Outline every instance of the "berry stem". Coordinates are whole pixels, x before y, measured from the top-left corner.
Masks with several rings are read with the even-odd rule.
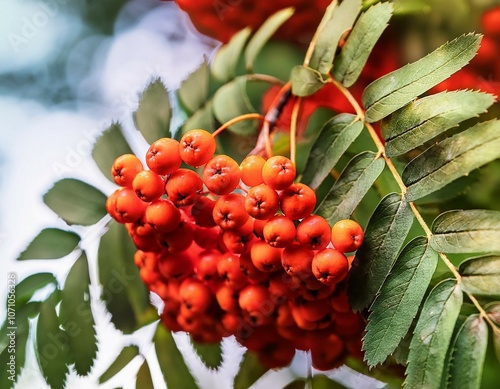
[[[246,75],[247,82],[248,81],[261,81],[266,82],[270,84],[280,85],[284,85],[284,82],[281,80],[279,78],[264,74],[260,74],[256,73],[254,74],[250,74]]]
[[[298,121],[303,99],[300,96],[296,101],[293,107],[291,116],[290,135],[290,158],[294,165],[296,164],[296,146],[297,142],[296,138],[297,134],[297,129]]]
[[[226,129],[232,125],[242,121],[248,120],[257,119],[263,120],[264,118],[261,114],[255,113],[248,113],[250,114],[246,114],[240,115],[228,121],[220,126],[217,130],[213,132],[212,136],[215,138],[217,136]]]

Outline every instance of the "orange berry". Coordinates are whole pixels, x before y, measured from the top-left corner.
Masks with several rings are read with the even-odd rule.
[[[336,284],[344,279],[348,275],[349,265],[346,256],[341,252],[334,249],[328,248],[317,252],[312,261],[312,271],[315,277],[321,282],[328,285]]]
[[[301,279],[305,279],[312,274],[312,270],[311,266],[314,255],[314,252],[301,245],[297,243],[295,243],[283,249],[281,260],[282,258],[282,265],[285,271],[290,275],[295,276]]]
[[[217,265],[218,274],[222,279],[226,285],[233,289],[238,290],[244,287],[248,283],[247,279],[241,270],[239,266],[239,258],[237,255],[230,253],[225,253],[220,259]]]
[[[270,323],[272,314],[273,314],[275,306],[271,300],[268,288],[261,284],[252,284],[246,286],[240,291],[238,301],[239,305],[250,325],[259,326]]]
[[[116,184],[125,187],[131,188],[133,180],[138,172],[143,171],[143,166],[139,159],[135,155],[131,154],[125,154],[115,159],[111,169],[111,173]]]
[[[179,146],[179,151],[181,159],[187,164],[194,167],[198,167],[207,163],[212,157],[216,149],[216,142],[212,135],[208,131],[200,129],[187,131],[181,138]]]
[[[294,224],[292,220],[285,216],[278,215],[273,217],[268,220],[264,226],[263,233],[264,239],[269,245],[273,247],[282,248],[286,247],[290,245],[294,242],[296,235],[296,229]]]
[[[336,249],[343,253],[351,252],[357,250],[361,245],[363,241],[364,237],[364,232],[360,225],[353,220],[347,219],[338,221],[332,228],[331,239],[332,243]]]
[[[154,172],[150,170],[144,170],[137,173],[132,183],[132,187],[136,194],[142,201],[146,202],[150,202],[156,200],[161,197],[164,193],[164,182],[161,176]]]
[[[169,198],[169,200],[177,206],[185,206],[193,204],[198,198],[203,189],[203,183],[201,179],[194,171],[187,169],[178,169],[177,171],[169,176],[165,185],[165,191]]]
[[[250,189],[246,196],[244,205],[246,210],[249,215],[256,219],[266,220],[274,216],[279,209],[279,197],[275,190],[265,184],[260,184]]]
[[[283,156],[273,156],[264,163],[262,170],[262,177],[264,182],[272,188],[276,190],[282,190],[290,186],[294,181],[296,177],[296,170],[295,166],[291,160]]]
[[[227,155],[219,155],[208,161],[203,170],[203,181],[209,191],[215,194],[222,195],[231,193],[239,184],[241,175],[238,163]]]
[[[146,208],[146,204],[138,198],[133,190],[127,187],[118,189],[112,196],[109,206],[114,206],[114,210],[110,213],[119,223],[133,223],[141,218]]]
[[[304,184],[300,183],[294,183],[282,191],[280,195],[280,206],[285,216],[286,216],[293,220],[298,220],[309,216],[314,209],[316,204],[316,194],[311,188]]]
[[[190,278],[183,280],[179,288],[179,296],[181,303],[189,312],[194,313],[202,313],[208,310],[211,304],[212,300],[211,298],[212,294],[209,288],[204,284],[200,281],[196,279]]]
[[[191,215],[195,221],[196,224],[202,227],[206,227],[208,228],[216,226],[216,224],[213,219],[213,210],[215,205],[215,201],[205,196],[201,196],[196,199],[195,203],[191,206]]]
[[[318,215],[310,215],[301,221],[297,227],[297,239],[300,244],[311,250],[320,250],[326,248],[330,242],[331,238],[331,231],[328,222],[322,217]]]
[[[249,155],[242,161],[240,165],[241,177],[242,182],[249,187],[253,187],[263,183],[262,173],[262,169],[266,160],[262,156],[256,155]]]
[[[157,232],[169,232],[175,230],[178,226],[181,219],[181,214],[171,201],[161,198],[148,205],[145,211],[145,219]]]
[[[284,249],[273,247],[261,240],[257,240],[252,246],[250,250],[250,255],[252,262],[256,268],[263,272],[272,272],[281,269],[281,254]]]
[[[146,163],[151,170],[160,175],[166,175],[174,173],[180,166],[182,162],[179,152],[179,143],[177,140],[169,138],[161,138],[151,144],[146,154]]]
[[[248,220],[249,216],[244,207],[244,197],[239,194],[232,193],[220,197],[216,202],[213,211],[213,218],[216,224],[225,230],[236,229],[243,226]]]

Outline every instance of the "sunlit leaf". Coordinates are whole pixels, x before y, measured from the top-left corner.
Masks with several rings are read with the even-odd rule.
[[[91,308],[90,293],[89,289],[90,279],[86,254],[82,253],[72,267],[66,279],[62,293],[62,297],[59,314],[60,314],[60,321],[69,338],[69,350],[71,359],[74,363],[74,367],[78,375],[87,375],[92,367],[97,353],[97,344],[95,324]]]
[[[215,129],[215,120],[213,110],[213,100],[208,100],[205,105],[198,110],[191,116],[185,121],[180,131],[177,131],[175,135],[176,139],[180,139],[184,133],[190,130],[195,129],[205,129],[206,131],[213,132]]]
[[[43,196],[44,203],[61,217],[67,224],[91,225],[96,223],[107,214],[105,207],[105,203],[107,198],[101,191],[90,185],[79,180],[67,178],[57,181]]]
[[[346,87],[350,87],[356,82],[364,67],[373,48],[387,26],[392,15],[393,7],[392,3],[380,3],[371,7],[364,13],[359,18],[354,26],[341,50],[340,55],[335,59],[333,69],[334,77]]]
[[[152,143],[158,139],[164,137],[171,137],[170,129],[171,109],[170,101],[167,89],[161,81],[158,79],[149,84],[140,97],[138,109],[134,112],[133,117],[136,128],[140,131],[148,143]]]
[[[292,93],[297,96],[303,97],[308,96],[313,94],[323,87],[324,83],[321,74],[317,71],[311,68],[302,65],[298,65],[293,68],[291,72],[290,79],[292,87]]]
[[[16,286],[15,290],[16,294],[16,305],[21,306],[27,303],[31,298],[36,291],[46,286],[51,283],[57,286],[57,281],[53,273],[40,272],[31,275],[25,278],[20,282]]]
[[[239,369],[234,381],[234,389],[245,389],[249,388],[265,373],[269,370],[262,365],[255,354],[247,351],[244,355]]]
[[[365,235],[363,243],[356,253],[349,276],[348,289],[349,300],[353,309],[359,311],[367,307],[375,297],[387,276],[410,229],[413,222],[413,214],[408,203],[398,193],[392,193],[385,196],[378,205],[370,219],[365,230]]]
[[[324,124],[309,154],[304,171],[300,181],[313,188],[317,188],[329,174],[349,146],[358,136],[363,128],[363,123],[359,120],[357,116],[349,114],[340,114],[329,120]]]
[[[113,377],[125,368],[139,353],[139,348],[134,345],[124,347],[114,361],[99,378],[99,383],[101,384],[107,381]]]
[[[202,361],[208,368],[215,369],[219,368],[223,360],[222,356],[222,352],[221,343],[202,343],[194,341],[191,337],[191,342],[194,349],[196,353]]]
[[[452,352],[449,370],[444,373],[448,375],[447,383],[449,388],[472,389],[480,389],[482,373],[488,342],[488,328],[486,322],[478,315],[471,315],[466,320],[458,332],[452,346]]]
[[[473,91],[462,90],[462,91],[443,92],[413,101],[382,121],[381,131],[386,142],[386,155],[391,156],[400,155],[420,146],[441,133],[465,120],[484,112],[494,101],[494,97],[489,94]]]
[[[207,58],[205,56],[204,60],[196,70],[192,73],[182,82],[178,92],[179,99],[183,106],[189,113],[193,113],[202,107],[205,103],[208,97],[209,91],[210,69]]]
[[[238,63],[246,43],[251,33],[251,29],[247,27],[235,34],[227,44],[219,48],[212,64],[212,72],[215,77],[222,82],[227,82],[236,76]]]
[[[149,294],[139,275],[139,272],[133,261],[133,256],[136,250],[124,227],[113,221],[110,225],[108,231],[102,236],[98,251],[98,260],[99,280],[102,287],[102,293],[101,297],[111,315],[111,320],[116,328],[126,333],[132,332],[142,324],[146,314],[151,307],[149,300]]]
[[[136,381],[136,388],[139,389],[154,389],[154,386],[149,366],[146,360],[145,360],[141,366],[137,374]]]
[[[263,47],[272,36],[294,13],[294,9],[290,7],[281,10],[268,17],[266,20],[255,33],[248,43],[244,53],[247,72],[252,72],[254,62],[257,56]]]
[[[425,302],[416,327],[410,347],[409,360],[406,370],[406,377],[405,386],[409,389],[438,388],[441,381],[446,355],[463,299],[462,291],[455,280],[447,279],[436,285],[430,293]]]
[[[418,61],[406,65],[392,72],[385,75],[371,83],[363,92],[362,101],[366,111],[366,121],[375,122],[387,116],[444,80],[467,64],[473,58],[479,47],[481,36],[469,33],[443,45]]]
[[[52,299],[48,299],[41,305],[36,332],[36,354],[40,369],[46,381],[52,389],[65,388],[66,378],[69,371],[67,364],[69,349],[69,338],[67,333],[60,328],[60,322],[56,314],[55,303]]]
[[[315,46],[310,59],[309,66],[323,74],[328,74],[332,66],[338,44],[342,35],[352,27],[361,9],[361,0],[345,0],[335,8],[331,17],[322,27],[318,34]]]
[[[55,259],[63,257],[71,253],[77,247],[80,242],[80,237],[75,233],[55,228],[46,228],[41,231],[28,246],[19,256],[16,260],[39,259]]]
[[[431,239],[431,245],[437,252],[454,253],[475,253],[496,251],[500,251],[500,212],[496,211],[484,210],[454,210],[442,213],[434,221],[432,225],[433,235]]]
[[[97,138],[92,151],[93,158],[101,171],[109,180],[114,181],[110,170],[115,159],[121,155],[133,153],[129,145],[122,132],[122,125],[118,122],[114,122]]]
[[[168,330],[160,323],[157,328],[153,341],[155,346],[157,356],[164,380],[169,388],[198,389],[198,386],[188,368],[181,353],[180,352],[170,331]]]
[[[500,296],[500,255],[487,255],[485,256],[471,258],[461,263],[459,267],[459,272],[462,276],[462,287],[467,291],[475,295]]]
[[[426,237],[417,237],[408,243],[401,252],[380,290],[374,302],[370,307],[371,311],[366,329],[366,334],[363,340],[363,348],[365,352],[364,358],[371,367],[383,362],[395,349],[408,331],[422,301],[429,283],[436,268],[438,259],[437,253],[429,245]]]
[[[493,120],[478,124],[464,131],[435,144],[410,162],[403,171],[402,178],[408,188],[406,196],[411,201],[415,200],[441,188],[455,180],[468,174],[475,169],[484,165],[500,157],[500,121]]]
[[[317,207],[315,213],[323,217],[332,225],[342,219],[349,218],[374,182],[381,173],[385,165],[384,159],[377,157],[377,154],[370,151],[366,151],[357,155],[350,161],[328,193],[321,203]]]

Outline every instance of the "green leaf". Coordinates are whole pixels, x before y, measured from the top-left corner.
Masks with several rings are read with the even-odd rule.
[[[99,383],[101,384],[107,381],[113,377],[126,367],[135,357],[139,355],[139,349],[136,345],[131,345],[123,348],[112,364],[108,368],[99,378]]]
[[[212,64],[212,73],[220,82],[226,82],[236,77],[238,63],[246,43],[251,33],[251,29],[248,27],[235,34],[227,44],[222,46],[217,52]]]
[[[494,251],[500,251],[500,212],[488,210],[451,210],[443,213],[436,218],[432,225],[433,235],[431,239],[431,245],[437,252],[454,253],[474,253]]]
[[[370,307],[371,311],[366,329],[366,334],[363,340],[363,348],[366,352],[364,357],[370,367],[383,362],[394,351],[409,329],[423,299],[428,285],[436,268],[438,260],[438,254],[429,245],[426,237],[417,237],[408,243],[401,252],[380,290],[374,302]]]
[[[381,123],[381,131],[386,142],[386,154],[390,157],[400,155],[418,147],[443,132],[457,125],[463,121],[486,111],[494,102],[494,97],[489,94],[474,91],[462,90],[461,91],[443,92],[413,101],[406,106],[395,112]]]
[[[329,378],[325,375],[321,374],[317,374],[312,377],[312,385],[311,389],[343,389],[347,388],[347,387]]]
[[[90,185],[79,180],[66,178],[58,181],[44,194],[43,199],[46,205],[61,217],[67,223],[71,225],[74,224],[88,226],[96,223],[106,215],[105,203],[107,198],[101,191]]]
[[[153,340],[160,367],[165,381],[168,388],[198,389],[198,386],[184,361],[184,359],[178,348],[170,331],[168,330],[160,323],[158,326]]]
[[[15,289],[16,293],[16,306],[19,307],[25,305],[32,297],[35,292],[51,283],[57,286],[57,281],[55,277],[52,273],[47,273],[43,272],[33,274],[25,278],[17,284]]]
[[[97,345],[95,324],[91,308],[89,285],[90,281],[87,256],[83,251],[81,255],[77,260],[72,267],[66,279],[62,293],[62,298],[59,312],[61,324],[69,337],[69,347],[71,359],[74,363],[75,371],[80,375],[86,375],[90,372],[97,354]]]
[[[213,132],[215,129],[215,120],[213,112],[213,101],[209,100],[205,105],[198,110],[190,117],[185,121],[180,131],[176,131],[176,138],[180,139],[184,133],[190,130],[195,129],[204,129],[209,132]]]
[[[500,255],[488,255],[484,256],[471,258],[461,263],[459,267],[459,272],[462,276],[462,285],[463,289],[475,295],[496,296],[500,296]]]
[[[223,360],[222,356],[222,352],[221,343],[215,343],[217,344],[209,343],[201,343],[194,341],[191,337],[191,342],[194,349],[196,353],[200,358],[203,363],[210,369],[215,369],[219,368]]]
[[[138,109],[133,113],[133,117],[136,128],[139,130],[146,140],[150,144],[159,139],[165,137],[171,137],[170,129],[171,111],[170,99],[166,88],[159,78],[149,84],[140,97]]]
[[[209,92],[210,68],[206,56],[203,61],[197,69],[193,72],[182,82],[178,92],[179,99],[183,106],[189,113],[193,113],[202,107],[208,98]]]
[[[321,73],[315,70],[302,65],[298,65],[293,68],[291,72],[290,79],[292,87],[292,93],[297,96],[303,97],[308,96],[313,94],[323,87],[324,83]]]
[[[270,369],[264,367],[260,362],[258,358],[254,353],[247,351],[244,355],[238,372],[235,378],[234,383],[234,389],[247,389],[251,387],[260,377]]]
[[[408,188],[406,195],[409,201],[415,200],[441,188],[455,180],[468,174],[475,169],[488,163],[500,157],[500,120],[493,120],[478,124],[464,131],[435,144],[411,161],[405,168],[402,175],[402,179]]]
[[[354,26],[341,50],[340,54],[335,60],[333,70],[334,77],[346,87],[352,86],[356,81],[360,75],[364,67],[373,48],[387,26],[392,15],[393,7],[392,3],[380,3],[371,7],[364,13],[359,18]]]
[[[304,171],[302,175],[301,182],[311,187],[316,188],[320,185],[334,167],[350,145],[359,135],[363,128],[363,124],[357,116],[349,114],[341,114],[332,118],[325,123],[321,129],[317,139],[312,147],[308,157]]]
[[[385,165],[384,160],[371,151],[366,151],[352,158],[326,196],[323,200],[317,207],[315,213],[323,217],[332,225],[342,219],[349,218],[354,211],[356,207],[381,173]]]
[[[224,123],[242,114],[253,113],[257,112],[250,101],[247,92],[247,81],[245,76],[237,78],[218,89],[213,98],[213,110],[215,118],[221,123]],[[254,120],[246,120],[241,122],[234,124],[227,129],[239,135],[250,135],[255,133],[258,122]]]
[[[251,73],[253,70],[254,61],[261,50],[267,42],[280,27],[294,14],[294,10],[291,6],[280,10],[269,17],[267,19],[256,32],[250,40],[245,50],[244,55],[247,72]]]
[[[101,297],[111,315],[111,320],[116,328],[126,333],[132,332],[142,324],[151,306],[149,300],[149,294],[139,275],[139,272],[133,261],[133,256],[136,250],[124,227],[113,221],[110,225],[108,231],[102,236],[98,251],[98,261],[99,281],[103,288]]]
[[[136,381],[136,388],[139,389],[154,389],[154,386],[149,366],[146,360],[145,359],[139,370],[137,374]]]
[[[366,121],[375,122],[387,116],[444,80],[467,64],[473,58],[479,47],[481,36],[474,34],[467,34],[443,45],[418,61],[406,65],[372,82],[363,92],[362,101],[366,111]]]
[[[101,171],[110,181],[114,182],[111,172],[112,165],[115,159],[120,156],[126,154],[132,154],[133,152],[130,147],[122,132],[122,127],[120,123],[114,122],[105,130],[95,142],[92,153],[93,158]]]
[[[349,280],[347,289],[350,303],[354,310],[360,311],[367,307],[375,297],[387,276],[410,229],[413,222],[413,214],[409,205],[400,194],[390,193],[381,200],[370,219],[366,228],[364,240],[361,246],[357,251],[350,272]]]
[[[54,259],[63,257],[71,253],[80,244],[80,237],[75,233],[55,228],[46,228],[41,231],[28,246],[19,256],[16,260],[39,259]]]
[[[452,347],[452,353],[450,366],[447,372],[448,376],[448,383],[447,387],[451,388],[470,389],[479,389],[481,384],[482,371],[487,349],[488,341],[488,328],[486,322],[478,315],[470,315],[461,327],[457,334]]]
[[[36,354],[41,371],[46,381],[52,389],[65,388],[66,377],[69,371],[67,364],[69,347],[69,338],[66,332],[60,328],[60,323],[55,310],[55,303],[52,299],[48,299],[41,305],[36,332]]]
[[[310,61],[308,65],[312,68],[317,70],[323,74],[328,74],[332,66],[335,55],[341,36],[352,27],[361,9],[361,0],[345,0],[335,8],[330,19],[325,22],[318,34],[316,44],[312,53]]]
[[[435,286],[427,298],[422,309],[410,347],[409,360],[406,371],[406,379],[405,384],[408,389],[438,388],[440,383],[447,351],[463,299],[462,291],[454,279],[446,279]]]

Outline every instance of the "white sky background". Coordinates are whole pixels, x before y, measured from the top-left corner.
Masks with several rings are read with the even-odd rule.
[[[212,55],[214,44],[200,39],[189,27],[185,15],[177,12],[173,4],[158,2],[158,7],[145,15],[136,25],[128,25],[129,16],[145,5],[145,0],[136,0],[126,7],[117,21],[115,38],[102,43],[85,77],[78,77],[82,61],[88,61],[84,51],[93,45],[92,37],[80,41],[72,49],[67,72],[68,82],[83,94],[90,89],[98,88],[100,101],[79,103],[77,108],[68,109],[65,105],[46,107],[26,96],[23,100],[0,95],[0,234],[1,286],[5,285],[8,272],[15,272],[20,280],[35,272],[50,271],[63,281],[76,256],[72,256],[58,261],[14,261],[18,255],[43,227],[65,227],[54,213],[43,204],[42,195],[62,176],[79,178],[92,183],[110,194],[114,187],[102,177],[90,156],[91,142],[113,119],[119,119],[127,126],[131,125],[130,114],[137,106],[137,97],[151,79],[160,76],[170,90],[177,88],[184,77],[202,61],[203,54]],[[84,28],[79,20],[71,19],[64,10],[64,4],[71,0],[45,0],[52,8],[44,8],[41,1],[23,2],[12,0],[0,0],[0,73],[37,64],[41,65],[60,47],[62,40]],[[142,361],[137,361],[123,374],[98,387],[97,380],[118,354],[125,340],[110,324],[103,307],[98,305],[95,313],[100,344],[98,358],[88,379],[70,375],[67,387],[71,389],[114,388],[121,385],[126,389],[135,387],[135,375]],[[230,389],[231,378],[236,372],[243,350],[230,340],[223,346],[228,352],[228,357],[218,375],[205,371],[197,358],[187,359],[205,388]],[[257,386],[264,388],[279,388],[287,384],[295,374],[306,375],[304,353],[299,353],[290,370],[267,375]],[[39,372],[31,349],[28,353],[28,363],[16,388],[48,388]],[[150,359],[158,388],[165,387],[154,360]],[[356,388],[360,384],[348,370],[338,370],[338,376],[348,377]],[[182,350],[188,349],[186,338],[181,335],[177,338]],[[0,293],[0,303],[5,302],[6,288],[2,287]],[[86,242],[90,255],[95,249],[95,242]],[[20,44],[11,34],[17,34],[25,38]],[[29,22],[36,28],[27,31],[22,28]],[[144,152],[145,144],[139,144],[138,148]],[[2,309],[0,319],[5,317]],[[151,333],[144,335],[150,339]]]

